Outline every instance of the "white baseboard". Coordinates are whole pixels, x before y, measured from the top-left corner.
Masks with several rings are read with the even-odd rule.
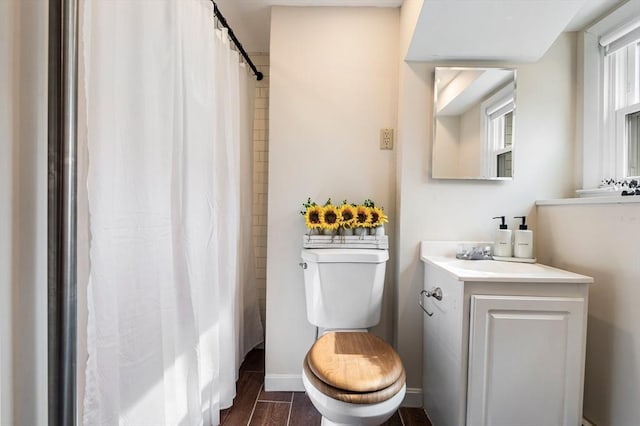
[[[423,393],[422,388],[407,388],[405,396],[401,406],[405,407],[409,407],[420,408],[423,406]]]
[[[302,380],[301,374],[265,374],[264,387],[265,391],[301,392],[305,391]]]

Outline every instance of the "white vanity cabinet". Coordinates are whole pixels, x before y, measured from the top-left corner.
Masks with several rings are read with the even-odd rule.
[[[577,426],[581,425],[588,293],[588,286],[593,280],[588,277],[536,264],[459,260],[452,256],[429,255],[423,243],[422,261],[425,265],[424,289],[420,298],[424,309],[424,407],[434,426],[502,426],[566,425]]]

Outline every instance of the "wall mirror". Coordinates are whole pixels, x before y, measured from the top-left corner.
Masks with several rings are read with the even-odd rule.
[[[436,67],[434,83],[434,129],[432,174],[433,178],[451,179],[473,179],[504,180],[513,178],[513,151],[515,143],[516,73],[514,69],[498,68]]]

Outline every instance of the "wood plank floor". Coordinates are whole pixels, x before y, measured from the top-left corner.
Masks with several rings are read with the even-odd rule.
[[[322,418],[304,392],[266,392],[263,387],[264,369],[264,350],[254,350],[249,353],[240,369],[240,375],[237,385],[237,394],[232,407],[221,412],[221,425],[228,426],[319,426]],[[422,409],[401,407],[384,425],[389,426],[432,426]]]

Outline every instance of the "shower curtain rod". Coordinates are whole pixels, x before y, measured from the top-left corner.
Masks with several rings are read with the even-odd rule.
[[[48,100],[48,118],[47,149],[48,153],[47,228],[48,241],[47,246],[47,283],[48,373],[48,426],[76,426],[76,420],[77,317],[77,212],[77,138],[78,0],[50,0],[49,5]]]
[[[214,0],[211,0],[213,4],[214,8],[214,14],[222,25],[227,28],[229,37],[233,42],[236,46],[238,50],[243,57],[245,61],[250,67],[257,79],[257,81],[261,81],[263,78],[263,73],[257,70],[257,69],[240,42],[235,35],[225,18],[220,11],[217,5]]]

